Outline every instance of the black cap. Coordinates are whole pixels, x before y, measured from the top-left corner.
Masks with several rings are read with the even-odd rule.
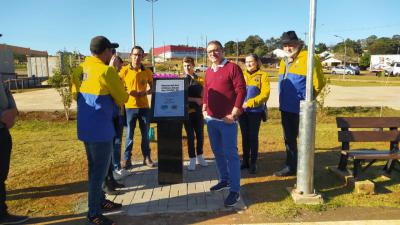
[[[105,50],[108,48],[118,48],[120,44],[116,43],[111,43],[106,37],[102,36],[97,36],[93,38],[92,39],[90,45],[90,51],[95,54],[101,54]]]
[[[288,32],[284,32],[281,37],[281,43],[282,45],[287,44],[297,44],[301,43],[301,40],[299,40],[295,32],[296,31],[286,31]]]

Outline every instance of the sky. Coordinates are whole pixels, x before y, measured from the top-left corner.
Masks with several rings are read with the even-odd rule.
[[[43,50],[53,54],[60,50],[77,51],[86,55],[90,54],[89,48],[90,38],[99,35],[104,35],[112,41],[120,44],[119,52],[129,52],[132,44],[131,0],[0,0],[0,35],[0,43],[30,48],[36,50]],[[309,0],[159,0],[154,3],[155,47],[172,44],[188,44],[192,46],[204,46],[207,40],[218,40],[224,43],[229,41],[244,40],[250,35],[258,35],[265,40],[272,37],[279,38],[284,31],[295,30],[300,39],[305,39],[309,28]],[[373,35],[380,37],[391,37],[396,34],[400,34],[400,0],[317,0],[316,29],[316,44],[322,42],[330,46],[343,40],[335,36],[357,40]],[[142,46],[146,52],[151,48],[152,42],[151,11],[151,3],[145,0],[135,0],[135,20],[136,44]]]

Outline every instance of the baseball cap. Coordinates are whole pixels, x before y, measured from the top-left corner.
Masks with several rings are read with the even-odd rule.
[[[106,37],[102,36],[97,36],[93,38],[92,37],[90,44],[90,51],[95,54],[101,54],[105,49],[110,48],[114,49],[119,47],[119,44],[117,43],[111,43]]]

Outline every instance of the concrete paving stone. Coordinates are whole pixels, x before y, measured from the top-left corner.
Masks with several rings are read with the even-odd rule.
[[[125,191],[116,196],[108,196],[118,202],[122,202],[123,206],[122,212],[132,216],[141,215],[147,215],[157,213],[173,213],[196,212],[238,210],[245,208],[243,201],[233,208],[226,208],[223,203],[228,191],[218,192],[209,192],[210,187],[218,183],[216,168],[214,161],[209,160],[209,167],[199,167],[194,171],[188,171],[184,172],[184,183],[168,185],[159,185],[157,179],[157,169],[142,166],[140,162],[135,163],[132,170],[133,174],[125,179],[124,184],[127,186],[121,190]]]

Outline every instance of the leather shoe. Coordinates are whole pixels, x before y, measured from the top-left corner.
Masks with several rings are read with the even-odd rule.
[[[274,176],[283,177],[296,175],[296,171],[289,170],[291,169],[288,167],[286,167],[274,173]]]
[[[249,164],[244,162],[243,161],[240,167],[241,170],[248,169],[249,168]]]
[[[249,169],[249,173],[252,174],[256,174],[257,172],[257,165],[255,164],[251,164],[250,168]]]

